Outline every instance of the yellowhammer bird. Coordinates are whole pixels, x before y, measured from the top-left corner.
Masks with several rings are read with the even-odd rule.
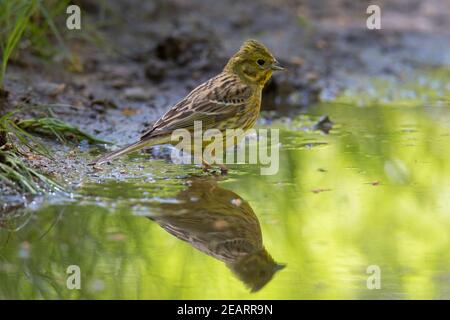
[[[149,218],[157,223],[165,230],[179,239],[185,241],[195,248],[225,263],[242,282],[254,292],[258,291],[270,281],[277,272],[283,269],[286,265],[277,263],[268,252],[263,244],[263,238],[258,218],[249,203],[232,191],[220,187],[215,180],[199,178],[190,180],[188,189],[182,191],[176,196],[177,202],[156,204],[151,207]]]
[[[260,111],[262,89],[271,76],[273,71],[284,69],[265,46],[256,40],[249,40],[244,43],[236,54],[232,56],[220,74],[210,79],[196,88],[183,99],[172,107],[136,142],[99,158],[93,164],[98,165],[108,162],[117,157],[145,147],[163,144],[174,144],[179,141],[171,141],[171,133],[177,129],[185,129],[193,133],[194,129],[194,121],[201,121],[203,130],[217,129],[224,133],[228,129],[239,129],[246,130],[252,128],[255,123]],[[204,170],[211,166],[202,159]],[[219,165],[222,171],[227,171],[225,166]]]

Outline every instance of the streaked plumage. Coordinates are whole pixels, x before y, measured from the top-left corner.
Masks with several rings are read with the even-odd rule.
[[[238,52],[230,59],[222,72],[199,86],[171,108],[135,143],[106,155],[95,161],[94,164],[101,164],[110,161],[119,156],[145,147],[159,144],[172,143],[171,138],[172,132],[177,129],[186,129],[193,132],[194,126],[194,121],[202,121],[202,129],[205,130],[214,128],[223,131],[227,129],[250,129],[255,123],[260,111],[262,89],[271,76],[273,70],[282,70],[277,61],[265,46],[253,39],[245,42]]]
[[[245,283],[252,291],[257,291],[270,281],[275,273],[285,266],[275,262],[264,246],[260,225],[257,217],[248,203],[232,191],[219,187],[214,180],[195,179],[191,181],[187,190],[181,192],[177,197],[178,203],[159,203],[157,210],[152,210],[153,214],[150,218],[159,224],[166,231],[181,240],[185,241],[197,249],[225,263],[241,281]]]

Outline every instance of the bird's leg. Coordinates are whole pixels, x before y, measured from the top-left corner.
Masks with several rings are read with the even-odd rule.
[[[210,165],[206,160],[202,158],[202,164],[203,170],[204,172],[208,172],[208,170],[212,169],[211,163]],[[227,174],[228,170],[228,169],[224,164],[220,163],[215,163],[220,169],[220,173],[223,175]],[[215,156],[215,150],[212,151],[212,156]]]
[[[209,163],[204,160],[202,160],[202,168],[204,172],[208,172],[210,170],[214,168],[209,164]],[[225,165],[221,164],[216,164],[218,165],[220,169],[220,173],[223,175],[226,175],[228,173],[228,169]]]
[[[213,167],[207,162],[203,159],[202,160],[202,168],[204,172],[209,172],[207,171]]]
[[[228,169],[225,165],[221,163],[217,163],[217,158],[215,164],[217,164],[217,165],[220,169],[221,176],[222,175],[226,175],[228,171]],[[216,154],[216,149],[213,149],[212,154],[215,158]]]

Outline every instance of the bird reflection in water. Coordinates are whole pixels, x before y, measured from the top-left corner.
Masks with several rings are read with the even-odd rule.
[[[197,249],[225,263],[233,272],[252,292],[256,292],[269,282],[277,271],[283,269],[285,265],[276,263],[264,247],[260,225],[257,217],[248,203],[232,191],[220,187],[215,180],[196,178],[187,182],[188,188],[177,195],[177,203],[163,203],[158,205],[158,214],[149,218],[158,223],[165,230],[179,239],[187,242]]]

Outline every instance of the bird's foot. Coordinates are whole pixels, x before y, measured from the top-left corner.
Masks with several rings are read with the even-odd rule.
[[[208,172],[211,168],[212,170],[212,166],[206,162],[204,161],[203,160],[202,167],[203,172]]]
[[[223,164],[218,164],[218,165],[220,169],[221,175],[227,175],[228,173],[228,168]]]
[[[228,171],[228,169],[225,165],[221,164],[217,164],[217,165],[220,169],[220,173],[217,172],[213,166],[208,163],[204,161],[203,160],[202,167],[203,172],[210,172],[214,175],[227,175]]]

